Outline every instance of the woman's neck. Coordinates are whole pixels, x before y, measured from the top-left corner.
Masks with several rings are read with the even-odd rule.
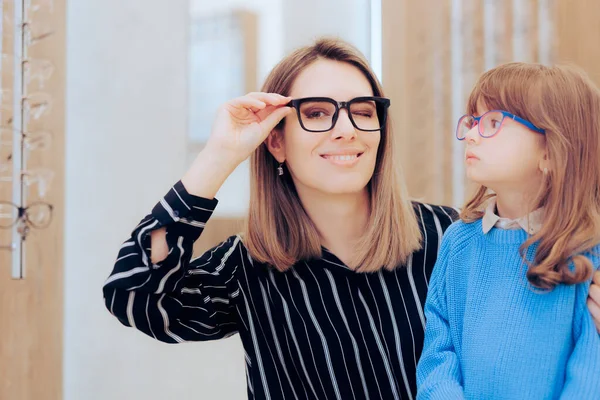
[[[333,195],[314,191],[300,194],[300,199],[304,208],[316,227],[321,237],[322,245],[336,255],[339,259],[348,264],[352,258],[356,244],[365,231],[370,213],[370,197],[366,188],[363,192],[357,193]]]

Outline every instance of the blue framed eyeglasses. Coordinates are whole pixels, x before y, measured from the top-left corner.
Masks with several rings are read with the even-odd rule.
[[[458,140],[464,140],[468,132],[476,125],[478,126],[478,132],[481,137],[489,138],[497,134],[500,130],[505,119],[505,118],[509,118],[523,125],[533,131],[541,134],[545,134],[545,130],[538,127],[526,120],[506,111],[498,110],[491,110],[478,117],[467,114],[462,116],[457,123],[456,136]]]

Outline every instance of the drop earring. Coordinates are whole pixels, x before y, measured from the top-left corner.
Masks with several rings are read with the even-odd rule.
[[[282,168],[283,163],[280,163],[278,167],[277,166],[278,175],[281,176],[282,176],[284,172],[283,170],[283,166]]]

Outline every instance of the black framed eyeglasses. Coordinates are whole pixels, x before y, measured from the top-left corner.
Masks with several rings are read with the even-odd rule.
[[[29,226],[39,229],[43,229],[49,226],[52,217],[53,205],[43,202],[35,202],[30,204],[26,207],[20,207],[13,203],[9,202],[0,202],[0,228],[11,228],[20,221],[24,221]]]
[[[380,131],[385,127],[387,116],[387,111],[391,103],[389,99],[381,97],[367,96],[355,98],[344,102],[339,102],[331,98],[325,97],[311,97],[296,99],[289,102],[288,107],[294,107],[297,112],[298,119],[302,128],[307,131],[317,133],[326,132],[333,129],[339,117],[340,109],[346,109],[350,120],[352,124],[357,130],[369,132]]]

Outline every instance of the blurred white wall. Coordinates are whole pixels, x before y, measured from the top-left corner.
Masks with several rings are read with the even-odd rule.
[[[324,35],[339,37],[353,44],[369,58],[371,47],[370,39],[371,13],[371,0],[313,0],[293,1],[284,1],[284,18],[285,42],[284,47],[285,51],[289,51],[297,47],[309,44],[317,37]]]
[[[219,342],[179,345],[175,346],[158,343],[138,332],[121,326],[104,308],[101,287],[111,269],[121,242],[166,190],[182,175],[185,150],[186,96],[186,38],[189,13],[188,1],[128,0],[87,0],[67,2],[67,79],[65,292],[64,367],[64,396],[66,400],[199,399],[240,399],[245,397],[245,376],[238,337]]]

